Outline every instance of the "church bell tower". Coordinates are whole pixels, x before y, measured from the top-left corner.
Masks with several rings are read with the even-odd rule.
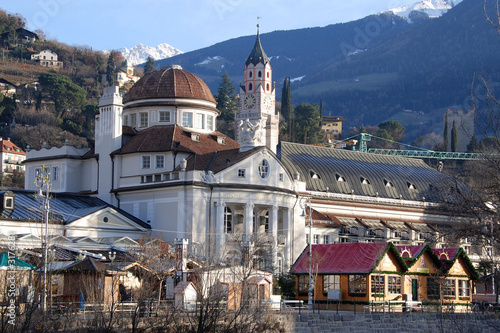
[[[254,47],[246,61],[244,69],[244,79],[243,83],[240,87],[240,106],[235,116],[236,126],[236,139],[240,144],[240,151],[246,151],[261,146],[266,146],[275,153],[278,142],[279,130],[279,115],[275,111],[275,87],[272,81],[272,70],[270,61],[263,49],[260,41],[259,28],[257,24],[257,35]]]

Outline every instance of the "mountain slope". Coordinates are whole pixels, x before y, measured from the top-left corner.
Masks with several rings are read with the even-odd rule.
[[[391,14],[379,14],[348,23],[331,25],[324,27],[307,28],[288,31],[278,31],[261,34],[262,44],[272,63],[274,80],[279,84],[288,76],[295,78],[307,76],[321,69],[324,63],[329,62],[333,59],[342,59],[349,53],[368,49],[393,35],[413,27],[406,20]],[[232,39],[216,44],[209,47],[175,56],[166,60],[157,61],[156,67],[160,68],[175,63],[200,76],[215,93],[222,74],[227,71],[233,82],[239,82],[242,78],[244,62],[255,42],[255,35]]]
[[[294,93],[299,101],[318,100],[322,95],[325,108],[350,120],[350,125],[375,124],[385,120],[400,117],[402,113],[409,110],[427,114],[417,121],[409,117],[407,123],[404,116],[401,122],[419,135],[428,131],[432,125],[436,125],[434,129],[435,133],[442,133],[442,125],[434,123],[442,121],[443,108],[454,107],[467,110],[471,108],[471,86],[474,75],[487,74],[496,83],[500,78],[500,65],[497,59],[500,49],[500,42],[497,32],[484,18],[483,1],[465,0],[440,18],[432,20],[391,38],[360,54],[353,56],[342,62],[331,61],[329,65],[305,79]],[[488,6],[493,10],[494,0],[488,0]],[[318,87],[318,82],[323,84],[315,90],[311,87]]]

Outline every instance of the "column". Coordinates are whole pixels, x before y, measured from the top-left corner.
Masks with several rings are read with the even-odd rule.
[[[225,228],[224,213],[226,204],[222,202],[215,202],[214,205],[216,209],[216,220],[215,224],[216,240],[216,251],[215,251],[217,259],[224,259],[222,258],[226,244],[225,232],[226,232]]]
[[[253,225],[254,205],[255,204],[250,204],[246,203],[248,204],[244,204],[244,241],[249,241],[252,234]]]
[[[292,267],[291,266],[291,241],[293,234],[292,217],[293,209],[287,208],[284,213],[283,216],[283,224],[285,239],[285,251],[283,261],[284,259],[284,265],[288,268]]]
[[[270,223],[269,229],[271,234],[273,238],[272,245],[272,263],[274,270],[276,270],[277,258],[277,250],[278,242],[277,244],[278,230],[278,211],[279,207],[275,205],[273,205],[271,209],[270,219],[269,223]]]

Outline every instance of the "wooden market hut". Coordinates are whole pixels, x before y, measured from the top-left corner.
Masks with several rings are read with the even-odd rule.
[[[342,243],[338,244],[328,244],[312,245],[313,301],[326,301],[330,290],[338,292],[342,301],[368,302],[374,300],[393,300],[402,298],[403,276],[408,268],[405,262],[401,257],[395,246],[391,243]],[[296,276],[296,298],[304,300],[308,299],[309,273],[309,245],[299,257],[290,271]]]

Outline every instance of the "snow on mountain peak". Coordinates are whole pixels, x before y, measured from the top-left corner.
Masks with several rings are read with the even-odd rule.
[[[414,4],[395,8],[388,10],[388,12],[391,12],[398,16],[408,19],[411,12],[419,12],[427,14],[431,18],[435,18],[441,16],[454,6],[460,3],[463,0],[423,0]]]
[[[146,62],[148,57],[151,56],[155,60],[159,60],[169,58],[176,55],[184,53],[180,50],[166,43],[159,44],[157,47],[146,46],[141,43],[129,49],[125,47],[118,50],[123,54],[125,59],[129,61],[133,66]]]

